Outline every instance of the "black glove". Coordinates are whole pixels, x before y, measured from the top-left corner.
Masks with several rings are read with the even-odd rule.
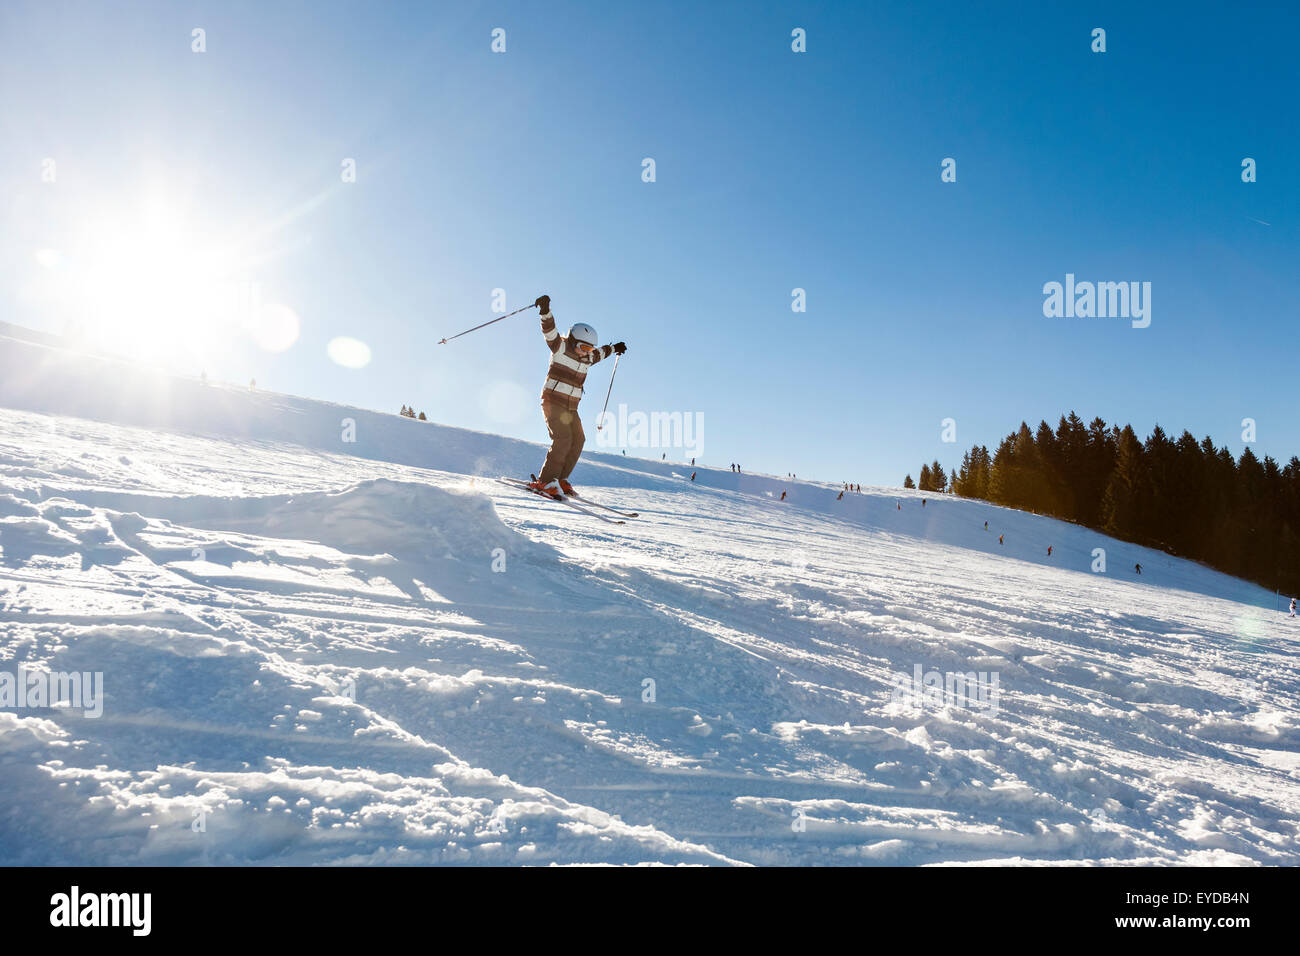
[[[613,345],[613,350],[615,354],[620,355],[624,354],[626,352],[627,348],[626,344],[622,342],[618,342]]]
[[[534,303],[539,310],[541,314],[546,315],[550,310],[550,299],[549,295],[541,295],[536,299]]]

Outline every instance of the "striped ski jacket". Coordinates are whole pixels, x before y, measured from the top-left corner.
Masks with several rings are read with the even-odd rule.
[[[552,353],[552,357],[541,397],[543,401],[558,402],[564,407],[576,409],[583,394],[583,387],[589,367],[613,354],[613,347],[609,345],[599,346],[584,355],[557,331],[553,314],[549,313],[541,316],[541,326],[544,337]]]

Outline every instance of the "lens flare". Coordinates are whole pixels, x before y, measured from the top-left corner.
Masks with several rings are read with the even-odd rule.
[[[371,350],[366,343],[351,337],[336,337],[327,344],[327,354],[332,361],[346,368],[359,369],[368,365],[371,360]]]

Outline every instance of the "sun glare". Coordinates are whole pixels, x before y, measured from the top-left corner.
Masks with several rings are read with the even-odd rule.
[[[87,316],[106,345],[117,342],[132,350],[174,340],[192,331],[203,288],[216,278],[213,266],[186,235],[157,228],[140,232],[120,231],[101,223],[91,227],[82,290],[86,300]]]
[[[264,301],[260,284],[249,276],[251,263],[236,243],[223,242],[201,233],[172,210],[180,206],[153,201],[125,214],[96,216],[83,222],[69,250],[39,249],[35,255],[73,334],[98,348],[192,371],[217,354],[228,354],[241,342],[251,340],[258,348],[279,353],[295,345],[301,329],[298,315],[286,305]]]

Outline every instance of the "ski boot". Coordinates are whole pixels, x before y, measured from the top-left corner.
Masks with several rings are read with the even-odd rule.
[[[559,483],[553,480],[544,484],[541,481],[534,478],[527,486],[530,491],[558,500],[563,500],[563,495]]]
[[[559,479],[559,484],[561,492],[566,496],[579,497],[579,495],[567,479]]]

